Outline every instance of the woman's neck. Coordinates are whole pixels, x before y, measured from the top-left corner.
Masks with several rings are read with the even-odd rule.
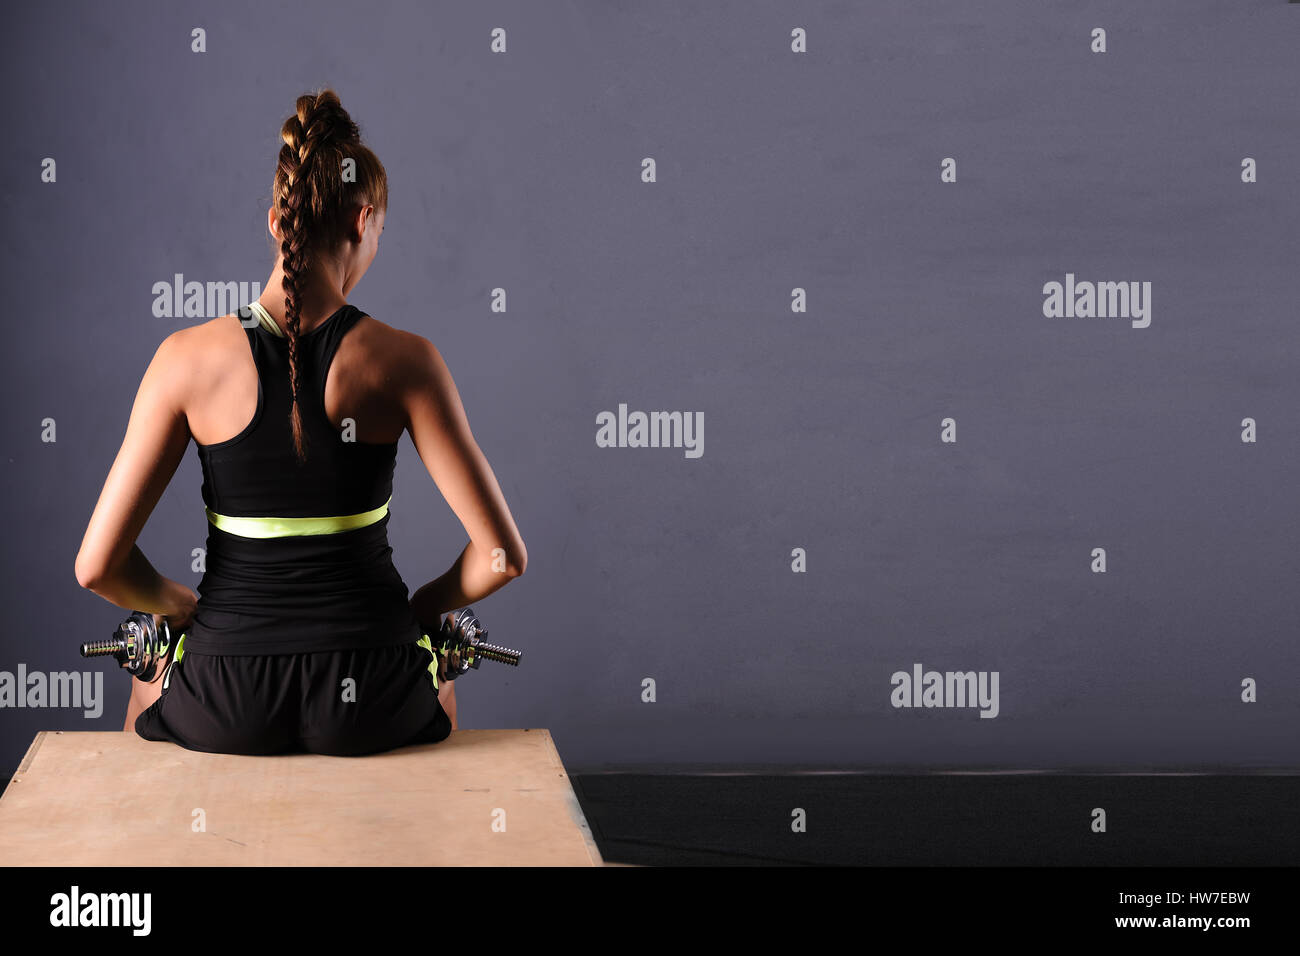
[[[301,280],[299,294],[300,320],[299,332],[305,334],[329,317],[347,303],[342,291],[341,278],[335,278],[327,267],[310,270]],[[259,302],[281,328],[285,328],[285,302],[284,277],[281,262],[278,260],[259,298]]]

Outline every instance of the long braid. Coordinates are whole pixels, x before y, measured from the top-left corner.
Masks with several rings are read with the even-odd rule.
[[[331,89],[297,97],[294,114],[284,122],[274,190],[281,240],[280,251],[286,307],[285,322],[289,356],[291,395],[290,421],[296,458],[300,464],[306,460],[307,444],[299,397],[301,385],[299,343],[303,288],[317,250],[338,241],[345,229],[349,212],[357,201],[369,201],[382,210],[387,204],[387,179],[381,163],[361,142],[359,130]],[[355,162],[357,177],[345,181],[341,171],[345,157]]]
[[[279,223],[282,237],[281,248],[283,279],[286,305],[285,320],[289,354],[291,393],[291,406],[290,419],[296,456],[300,464],[306,460],[306,438],[298,396],[301,378],[298,360],[298,350],[301,314],[301,281],[310,263],[302,212],[308,180],[305,176],[291,174],[287,194],[282,202]]]

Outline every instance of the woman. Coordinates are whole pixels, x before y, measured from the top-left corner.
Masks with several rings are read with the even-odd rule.
[[[152,683],[135,679],[124,730],[205,752],[260,754],[302,751],[353,756],[444,739],[456,725],[454,693],[425,635],[438,635],[443,614],[478,601],[525,571],[526,549],[494,475],[471,433],[456,387],[439,351],[423,337],[388,326],[346,302],[376,255],[386,213],[387,176],[333,91],[299,96],[295,113],[284,124],[268,225],[280,251],[262,297],[247,310],[175,332],[163,340],[143,378],[120,451],[106,481],[75,562],[78,582],[114,604],[163,616],[182,637]],[[450,569],[411,595],[392,563],[386,532],[397,443],[405,431],[471,540]],[[156,573],[135,542],[193,437],[203,470],[202,496],[210,524],[200,593]]]

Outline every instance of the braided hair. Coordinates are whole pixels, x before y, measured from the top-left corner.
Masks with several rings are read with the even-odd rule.
[[[301,293],[316,254],[332,250],[347,234],[348,225],[359,205],[367,203],[386,211],[387,197],[387,175],[377,156],[361,143],[360,132],[333,90],[298,96],[294,113],[282,124],[282,143],[273,185],[273,204],[281,235],[280,252],[286,306],[285,319],[289,356],[291,396],[290,424],[297,461],[305,462],[307,446],[299,400],[300,376],[298,345],[301,315]],[[349,159],[353,163],[345,175],[345,164]]]

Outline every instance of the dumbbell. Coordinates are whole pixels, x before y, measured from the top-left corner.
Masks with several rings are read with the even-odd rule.
[[[111,639],[81,644],[81,657],[112,656],[123,668],[142,681],[150,682],[157,676],[159,663],[166,657],[173,644],[173,633],[165,618],[157,625],[152,614],[140,611],[132,611],[126,621],[119,625]]]
[[[478,669],[481,660],[491,660],[517,667],[521,658],[521,652],[482,641],[488,634],[474,614],[472,608],[467,607],[444,619],[439,635],[439,652],[445,660],[445,680],[453,680],[471,668]]]

